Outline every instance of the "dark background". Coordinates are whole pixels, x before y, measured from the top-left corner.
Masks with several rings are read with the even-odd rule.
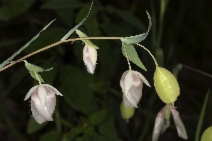
[[[112,40],[95,40],[94,43],[99,46],[97,66],[94,75],[88,74],[84,65],[82,58],[82,50],[84,45],[79,41],[73,43],[75,44],[65,43],[35,55],[27,59],[28,62],[47,68],[54,67],[53,71],[40,73],[45,82],[57,88],[64,96],[62,97],[57,96],[57,104],[53,122],[48,122],[40,126],[32,121],[29,101],[24,101],[23,99],[30,88],[37,84],[30,76],[22,62],[0,73],[0,140],[7,141],[23,141],[27,140],[34,141],[40,140],[63,141],[69,141],[73,140],[80,141],[150,141],[157,113],[164,105],[157,95],[153,86],[153,76],[155,69],[154,62],[146,51],[140,48],[136,47],[138,53],[141,60],[146,67],[148,71],[146,72],[132,64],[132,69],[140,72],[145,76],[152,86],[151,88],[144,86],[142,98],[134,116],[127,122],[121,118],[119,107],[122,100],[122,93],[119,84],[120,79],[124,71],[128,69],[127,62],[121,52],[121,42]],[[181,90],[181,94],[175,104],[185,125],[189,140],[190,141],[194,140],[202,106],[207,92],[211,86],[212,56],[211,58],[212,50],[211,44],[212,40],[212,1],[208,0],[180,0],[176,1],[170,0],[108,0],[106,1],[94,0],[94,5],[90,15],[83,25],[79,28],[89,36],[117,36],[121,37],[134,35],[146,32],[148,24],[148,19],[146,13],[147,10],[152,17],[153,25],[149,35],[141,44],[147,47],[156,57],[160,65],[171,71],[175,68],[175,71],[179,71],[177,76]],[[5,60],[34,36],[48,23],[55,18],[57,20],[45,31],[26,49],[21,54],[16,57],[16,59],[61,39],[66,33],[83,19],[87,13],[91,2],[83,0],[61,0],[55,4],[55,0],[1,0],[0,5],[0,63]],[[171,119],[171,125],[163,135],[161,135],[159,141],[177,141],[184,140],[178,137],[176,129]],[[211,106],[212,96],[209,96],[208,103],[203,121],[203,125],[200,134],[201,135],[204,129],[212,125],[212,110]],[[165,12],[161,15],[161,4],[166,4]],[[182,69],[176,69],[175,65],[182,65]],[[79,37],[74,33],[71,38]]]

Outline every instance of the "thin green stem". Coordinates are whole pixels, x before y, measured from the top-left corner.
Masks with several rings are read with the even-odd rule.
[[[123,44],[124,51],[126,56],[129,68],[130,71],[131,69],[131,67],[128,55],[126,49],[125,45]]]
[[[148,52],[154,61],[154,62],[157,68],[158,64],[155,58],[151,52],[145,47],[139,44],[136,44],[141,47]]]

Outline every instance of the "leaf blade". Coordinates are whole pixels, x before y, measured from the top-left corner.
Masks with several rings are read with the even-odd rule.
[[[147,36],[151,28],[152,24],[151,18],[148,12],[146,10],[147,16],[148,14],[149,24],[148,28],[147,32],[146,32],[142,34],[137,35],[128,37],[123,37],[120,39],[123,43],[130,44],[136,44],[144,40]]]
[[[129,60],[142,69],[146,71],[147,71],[146,67],[145,67],[139,58],[137,53],[133,45],[131,44],[127,44],[123,43],[122,46],[122,52],[125,57],[126,57],[126,55],[124,49],[125,47],[127,54],[127,55],[129,59]]]

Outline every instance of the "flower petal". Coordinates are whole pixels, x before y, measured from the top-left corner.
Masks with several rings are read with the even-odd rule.
[[[49,88],[46,87],[47,94],[47,98],[46,105],[47,109],[50,114],[51,115],[52,115],[55,109],[56,103],[56,99],[54,91],[53,91]]]
[[[123,94],[124,92],[124,83],[125,77],[127,73],[129,70],[127,71],[125,71],[122,76],[120,80],[120,84]]]
[[[57,89],[52,86],[48,84],[41,84],[44,86],[49,88],[54,91],[56,95],[64,96],[57,90]]]
[[[131,88],[133,84],[132,72],[133,71],[129,70],[126,75],[125,77],[124,84],[124,93],[127,98],[127,96],[128,92]]]
[[[31,95],[35,92],[36,88],[40,85],[35,85],[37,86],[32,87],[26,95],[24,99],[25,100],[27,100],[30,96],[31,98]]]
[[[35,109],[33,104],[31,104],[31,108],[32,114],[37,123],[41,124],[46,121],[45,119],[41,117]]]
[[[184,139],[188,139],[187,135],[186,130],[182,121],[179,115],[179,112],[175,109],[170,106],[170,110],[171,110],[174,121],[175,124],[177,129],[178,135],[180,137]]]
[[[45,88],[43,87],[45,86],[39,85],[38,88],[38,96],[42,105],[45,106],[46,101],[47,97],[47,93]]]
[[[153,141],[157,141],[161,133],[164,123],[164,116],[165,114],[163,108],[157,115],[155,122],[153,133],[152,139]]]
[[[127,99],[124,94],[123,96],[123,102],[125,106],[129,108],[133,106]]]
[[[37,93],[33,93],[31,97],[31,103],[34,108],[35,111],[43,118],[47,121],[53,121],[52,117],[51,116],[51,115],[47,109],[47,107],[42,105],[38,97],[38,94]]]
[[[133,72],[136,73],[139,78],[148,86],[151,87],[149,83],[144,76],[140,73],[136,71]]]

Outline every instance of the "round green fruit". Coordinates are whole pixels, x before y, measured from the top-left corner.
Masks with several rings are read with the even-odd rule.
[[[121,115],[123,119],[128,119],[132,117],[134,115],[135,109],[134,107],[129,107],[131,108],[126,107],[123,102],[122,102],[120,106]]]

